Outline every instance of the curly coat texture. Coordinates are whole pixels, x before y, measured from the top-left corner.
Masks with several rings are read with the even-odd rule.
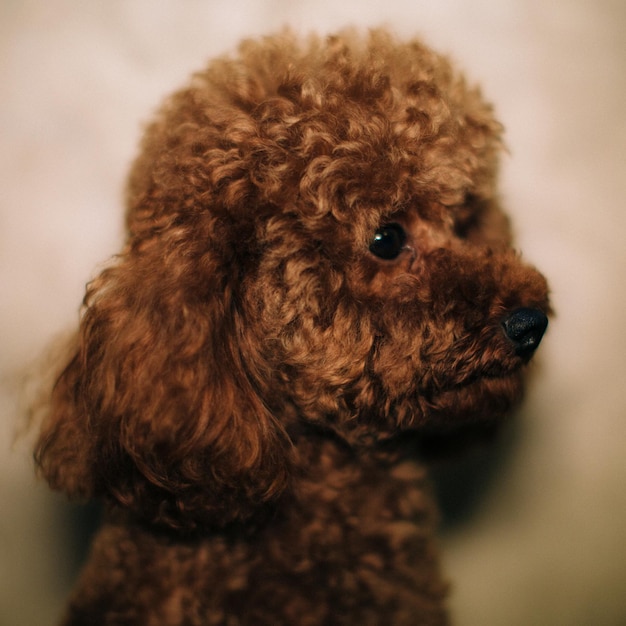
[[[435,510],[417,450],[420,429],[499,418],[520,399],[525,358],[516,353],[501,324],[507,314],[522,307],[549,312],[546,281],[512,250],[508,223],[499,206],[496,181],[501,129],[477,88],[470,88],[448,62],[416,41],[402,43],[380,30],[363,37],[351,33],[301,42],[289,33],[241,44],[237,56],[217,59],[168,100],[147,131],[127,185],[127,240],[121,254],[89,285],[71,356],[58,377],[44,415],[35,459],[51,486],[78,497],[104,499],[109,512],[69,605],[65,625],[446,625],[447,621],[434,539]],[[380,259],[368,249],[378,228],[398,224],[407,237],[395,258]]]

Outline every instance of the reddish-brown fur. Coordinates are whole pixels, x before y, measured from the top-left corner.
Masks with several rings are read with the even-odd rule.
[[[524,359],[516,355],[500,324],[507,313],[523,306],[548,311],[546,280],[513,252],[508,224],[500,208],[495,183],[501,130],[481,96],[446,61],[417,42],[399,43],[381,30],[362,38],[350,33],[301,43],[289,34],[243,43],[236,58],[220,58],[169,99],[148,130],[128,185],[127,240],[122,253],[88,287],[71,357],[60,373],[44,415],[35,459],[51,486],[75,496],[104,499],[109,513],[70,603],[64,624],[148,625],[438,625],[447,623],[434,543],[435,511],[416,449],[420,426],[462,424],[501,417],[521,396]],[[396,260],[381,260],[367,250],[377,227],[392,222],[405,227],[407,244]]]

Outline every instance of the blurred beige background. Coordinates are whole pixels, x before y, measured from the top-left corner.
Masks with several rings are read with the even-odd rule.
[[[520,249],[550,277],[557,314],[542,347],[540,369],[521,414],[523,434],[471,521],[445,536],[445,564],[455,586],[452,604],[458,626],[623,626],[626,622],[626,245],[626,4],[621,0],[383,0],[158,1],[0,0],[0,447],[0,625],[5,626],[50,626],[58,615],[74,569],[67,551],[73,533],[64,501],[33,480],[28,448],[11,444],[15,423],[15,380],[55,334],[74,325],[85,282],[118,247],[121,235],[121,187],[142,126],[163,95],[183,83],[208,57],[232,49],[239,37],[271,31],[287,24],[300,31],[328,31],[351,23],[364,26],[387,23],[401,35],[419,35],[458,60],[472,78],[480,81],[505,124],[510,152],[503,169],[503,193],[515,222]]]

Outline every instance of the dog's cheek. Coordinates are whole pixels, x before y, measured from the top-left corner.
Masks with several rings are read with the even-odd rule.
[[[291,399],[306,415],[321,418],[327,415],[341,416],[349,411],[347,398],[353,394],[364,377],[369,354],[372,350],[373,336],[367,317],[359,319],[353,309],[339,305],[331,325],[323,329],[308,319],[302,319],[281,342],[282,354],[276,365],[276,371],[285,390],[285,396]]]

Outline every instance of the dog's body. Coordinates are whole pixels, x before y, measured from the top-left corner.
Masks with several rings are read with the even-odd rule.
[[[521,397],[523,368],[542,338],[549,309],[545,279],[513,253],[507,221],[500,209],[495,185],[500,128],[476,89],[469,89],[448,63],[418,43],[398,44],[381,31],[362,41],[350,33],[301,46],[289,35],[243,44],[238,59],[219,59],[170,100],[148,131],[128,185],[128,244],[116,262],[89,285],[79,332],[45,414],[36,458],[49,483],[74,495],[103,498],[109,512],[72,599],[65,624],[154,625],[437,625],[447,623],[434,543],[435,511],[417,451],[420,429],[499,418]]]
[[[424,470],[416,465],[410,445],[406,450],[382,453],[379,458],[357,458],[356,454],[321,435],[309,434],[306,445],[307,475],[301,478],[288,505],[259,528],[207,533],[182,538],[175,534],[155,531],[121,519],[112,521],[101,530],[70,607],[70,624],[173,624],[206,625],[241,624],[285,625],[380,624],[447,624],[443,608],[444,587],[439,576],[434,540],[434,514]]]

